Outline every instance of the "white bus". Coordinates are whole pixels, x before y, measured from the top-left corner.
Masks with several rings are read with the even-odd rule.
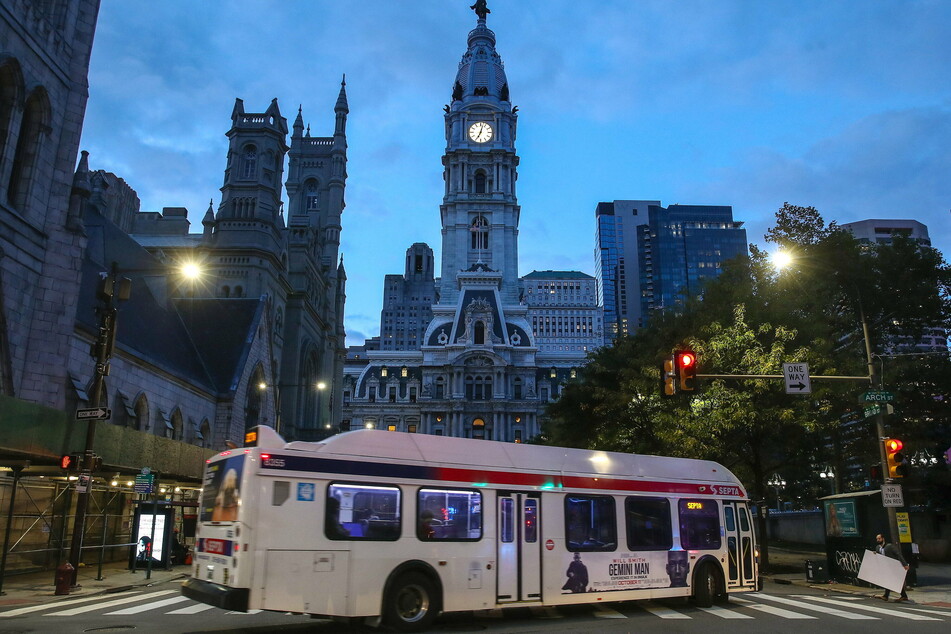
[[[736,477],[720,464],[707,461],[562,448],[374,430],[351,431],[317,443],[284,441],[272,428],[260,427],[248,434],[253,446],[222,452],[207,462],[192,575],[182,587],[187,597],[230,610],[262,609],[380,623],[408,632],[426,628],[442,612],[690,596],[702,607],[727,599],[728,594],[758,590],[757,554],[746,492]]]

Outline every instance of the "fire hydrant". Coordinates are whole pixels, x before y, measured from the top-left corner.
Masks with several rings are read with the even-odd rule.
[[[69,595],[73,577],[74,568],[69,562],[65,562],[56,569],[55,580],[55,595]]]

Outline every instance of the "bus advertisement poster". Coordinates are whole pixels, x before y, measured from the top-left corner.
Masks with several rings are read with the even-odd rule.
[[[686,587],[689,569],[688,552],[681,550],[638,553],[602,553],[596,552],[574,553],[567,566],[565,583],[562,588],[563,593],[597,592],[653,588]]]
[[[203,486],[200,516],[200,521],[237,521],[240,496],[240,486],[243,472],[245,455],[240,454],[209,465],[206,470]]]

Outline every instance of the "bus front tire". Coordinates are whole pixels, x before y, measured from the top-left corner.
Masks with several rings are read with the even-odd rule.
[[[705,564],[696,573],[694,579],[694,594],[693,592],[694,603],[699,607],[712,607],[715,601],[719,600],[721,596],[720,587],[718,576],[711,565]]]
[[[399,631],[411,632],[425,629],[431,625],[437,615],[437,597],[435,584],[425,575],[415,572],[409,572],[400,576],[395,580],[387,594],[384,609],[384,620],[387,625]]]

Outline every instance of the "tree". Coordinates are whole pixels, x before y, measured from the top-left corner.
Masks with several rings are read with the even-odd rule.
[[[720,276],[707,282],[699,295],[687,298],[677,312],[667,311],[653,315],[648,325],[610,348],[601,349],[550,408],[545,433],[548,442],[582,447],[716,459],[736,472],[755,497],[766,497],[766,481],[777,470],[809,500],[827,492],[817,474],[827,463],[843,474],[844,457],[877,461],[877,440],[868,432],[851,448],[837,437],[844,416],[854,416],[857,394],[869,387],[859,382],[813,381],[813,394],[806,398],[785,395],[778,380],[706,380],[699,391],[673,398],[661,397],[660,370],[663,359],[683,343],[700,353],[700,374],[779,374],[782,361],[808,361],[812,375],[864,376],[868,371],[862,322],[866,323],[878,364],[897,343],[916,344],[924,328],[949,327],[949,271],[939,252],[899,238],[887,245],[863,245],[833,223],[826,223],[815,208],[786,204],[776,213],[776,225],[767,232],[767,240],[795,253],[792,269],[781,272],[772,267],[765,251],[751,245],[750,256],[726,263]],[[937,377],[948,378],[947,355],[930,374],[915,364],[897,363],[887,378],[913,406],[914,414],[899,425],[939,421],[929,446],[951,445],[947,430],[950,381],[933,381]],[[842,455],[845,450],[868,455]]]

